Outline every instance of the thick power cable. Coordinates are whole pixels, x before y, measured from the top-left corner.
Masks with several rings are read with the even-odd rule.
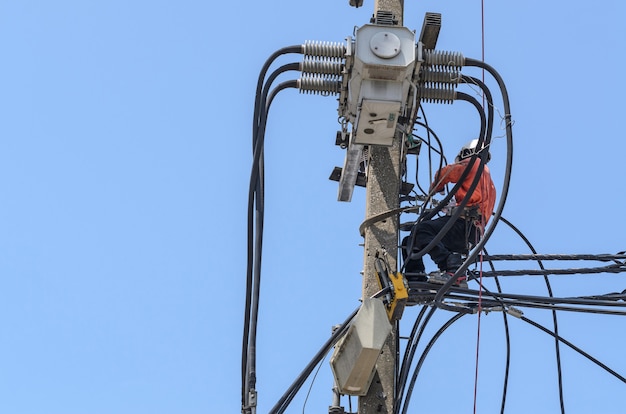
[[[502,270],[483,272],[483,277],[504,276],[534,276],[557,275],[593,274],[612,273],[619,273],[626,272],[626,265],[608,265],[608,266],[585,268],[555,269],[532,269],[510,270]]]
[[[492,96],[486,85],[478,79],[466,76],[464,76],[460,79],[465,83],[470,83],[479,86],[483,91],[483,96],[486,97],[488,104],[488,115],[485,115],[484,109],[477,100],[470,96],[461,92],[457,93],[457,98],[468,102],[476,108],[480,117],[480,126],[479,141],[476,146],[478,148],[489,147],[491,134],[493,126],[493,107]],[[410,237],[409,242],[406,249],[408,253],[407,258],[401,269],[402,272],[407,261],[420,258],[438,244],[461,214],[479,180],[482,173],[484,164],[487,162],[485,153],[481,153],[481,164],[478,169],[479,173],[475,178],[476,185],[472,185],[468,191],[464,201],[461,202],[455,214],[428,245],[423,248],[418,252],[413,252],[414,237]],[[438,212],[449,202],[456,192],[471,170],[478,154],[474,154],[467,167],[453,188],[444,199],[440,202],[436,208],[426,214],[422,213],[418,219],[420,221],[432,218]],[[427,125],[422,124],[429,132],[430,130]]]
[[[437,308],[433,307],[430,308],[430,312],[424,317],[428,306],[423,306],[414,324],[411,332],[409,341],[405,350],[405,354],[402,361],[400,372],[398,376],[396,393],[394,407],[394,413],[399,414],[401,403],[405,393],[405,389],[413,359],[415,355],[417,347],[427,325]],[[421,323],[423,317],[424,319],[423,323]]]
[[[426,306],[422,306],[416,318],[411,331],[409,335],[401,365],[400,370],[396,378],[396,384],[394,401],[398,402],[403,389],[406,377],[406,373],[409,369],[411,354],[412,351],[417,345],[418,338],[416,338],[418,328],[423,317],[428,307]],[[394,407],[398,405],[395,403]],[[400,335],[398,335],[399,339]]]
[[[503,387],[501,407],[501,414],[504,414],[505,410],[506,403],[506,399],[508,388],[508,380],[510,367],[511,345],[509,327],[507,313],[502,311],[503,318],[503,322],[505,330],[506,347],[507,353],[506,351],[505,373],[503,381]],[[495,278],[496,287],[499,293],[503,292],[498,278]],[[493,264],[489,261],[491,267],[493,268]]]
[[[247,258],[248,266],[246,280],[246,288],[244,318],[244,325],[242,341],[242,407],[247,410],[250,387],[249,380],[255,381],[248,374],[248,354],[250,342],[250,316],[252,309],[252,302],[254,286],[252,262],[253,264],[254,247],[252,222],[252,207],[249,202],[248,220],[249,224],[248,229]],[[253,114],[252,137],[253,154],[260,158],[260,153],[262,146],[257,146],[258,134],[261,112],[266,112],[266,106],[264,101],[267,95],[262,94],[265,76],[271,65],[279,56],[290,53],[302,53],[303,47],[299,45],[280,49],[271,55],[266,61],[259,74],[256,90]],[[251,187],[249,198],[252,199],[254,190]],[[258,159],[253,162],[253,170],[258,160]],[[257,184],[256,178],[253,184]]]
[[[278,92],[288,88],[297,88],[297,81],[288,81],[280,84],[269,94],[269,98],[265,95],[260,99],[260,104],[265,103],[264,110],[259,115],[259,125],[254,130],[254,147],[252,169],[251,173],[248,206],[248,261],[246,291],[246,310],[244,324],[242,359],[243,384],[242,391],[242,406],[244,410],[249,410],[250,402],[250,392],[255,389],[256,379],[256,332],[260,291],[261,258],[263,226],[263,208],[262,169],[262,162],[264,138],[267,116],[271,103]],[[254,218],[256,218],[256,232],[253,225]]]
[[[569,298],[554,298],[526,295],[522,295],[503,293],[492,293],[483,286],[483,300],[485,313],[489,311],[488,307],[498,307],[502,308],[508,306],[538,308],[587,313],[626,316],[626,310],[611,310],[617,308],[626,308],[626,303],[621,302],[614,300],[609,300],[591,299],[587,297]],[[467,306],[471,305],[472,309],[477,300],[477,291],[464,289],[464,294],[454,293],[450,293],[446,296],[452,300],[468,302]],[[595,309],[589,307],[603,307],[607,309]],[[492,299],[485,298],[485,295],[489,295]],[[613,298],[612,294],[609,298]]]
[[[457,313],[444,324],[433,336],[425,348],[417,364],[413,374],[403,402],[402,414],[406,414],[408,409],[409,404],[412,394],[414,386],[422,366],[428,354],[436,342],[446,329],[463,316],[466,314],[464,313]]]
[[[474,260],[491,236],[500,219],[507,198],[510,185],[510,178],[512,169],[513,153],[513,142],[512,125],[510,121],[511,116],[510,105],[508,94],[506,87],[501,77],[495,69],[483,62],[468,58],[465,58],[465,66],[476,66],[486,69],[494,78],[500,88],[505,112],[505,125],[507,148],[505,171],[505,176],[503,180],[503,187],[498,205],[491,219],[490,223],[486,228],[485,233],[480,241],[469,254],[465,261],[450,280],[440,289],[435,298],[435,302],[437,306],[445,308],[447,307],[443,302],[443,297],[447,291],[459,276],[465,274],[468,267]]]
[[[472,103],[479,113],[481,125],[479,137],[476,148],[487,148],[487,151],[481,153],[481,164],[478,170],[479,172],[475,178],[476,185],[472,185],[468,191],[464,201],[460,203],[456,212],[456,218],[454,215],[429,244],[418,252],[413,254],[413,237],[410,238],[407,248],[408,255],[407,260],[411,259],[415,260],[421,257],[433,248],[446,234],[460,215],[476,186],[482,173],[484,164],[487,162],[487,155],[491,141],[491,136],[493,125],[493,106],[492,95],[484,82],[472,77],[462,76],[461,80],[465,83],[470,83],[479,86],[483,91],[483,96],[486,97],[488,106],[488,115],[485,115],[483,107],[472,97],[463,93],[458,92],[457,97]],[[474,154],[467,167],[453,188],[434,210],[425,215],[425,214],[420,215],[419,221],[431,218],[449,202],[469,173],[476,159],[477,154]]]
[[[539,260],[546,261],[554,260],[573,261],[581,260],[588,261],[599,261],[606,262],[610,261],[620,265],[624,263],[619,261],[626,259],[626,255],[620,254],[553,254],[496,254],[494,255],[486,255],[484,260],[497,261],[535,261]]]
[[[425,246],[418,252],[413,252],[413,248],[414,238],[412,233],[407,246],[407,260],[403,263],[402,270],[408,261],[420,258],[440,242],[461,215],[471,196],[480,181],[488,153],[486,150],[473,154],[463,172],[453,187],[438,205],[432,210],[421,214],[418,221],[429,220],[443,208],[452,198],[472,169],[476,161],[480,159],[478,168],[474,178],[467,191],[466,195],[460,202],[449,220],[429,244]],[[490,138],[481,136],[478,140],[476,148],[483,148],[483,141],[488,147]],[[481,118],[481,124],[484,119],[484,113],[480,110]],[[453,280],[448,286],[452,284]]]

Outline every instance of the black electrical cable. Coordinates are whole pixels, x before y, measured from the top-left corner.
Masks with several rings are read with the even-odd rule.
[[[430,308],[430,312],[424,317],[424,316],[428,308],[427,306],[423,306],[418,315],[412,329],[409,340],[406,346],[405,353],[402,362],[400,372],[398,376],[395,400],[394,406],[395,414],[399,413],[399,408],[404,397],[404,391],[412,363],[417,347],[427,325],[437,308],[433,307]],[[423,323],[421,323],[423,317],[424,319]]]
[[[509,254],[497,254],[495,255],[485,255],[484,259],[492,261],[516,261],[529,260],[533,261],[542,260],[544,261],[549,260],[555,260],[574,261],[579,260],[590,261],[613,262],[621,265],[620,259],[626,259],[626,255],[620,254],[613,255],[607,254],[526,254],[528,255],[520,254],[513,255]]]
[[[247,372],[248,368],[248,351],[250,336],[250,322],[249,318],[252,307],[252,300],[254,287],[252,266],[254,249],[253,234],[253,230],[251,226],[251,206],[249,206],[248,221],[249,219],[247,253],[248,268],[246,279],[246,287],[243,334],[242,337],[242,409],[247,410],[247,400],[249,397],[249,376]],[[257,148],[257,136],[261,114],[261,110],[266,111],[266,106],[261,97],[263,96],[262,92],[265,76],[271,65],[279,56],[290,53],[303,53],[303,47],[299,45],[280,49],[272,54],[266,61],[259,74],[256,90],[253,114],[252,137],[253,154],[258,153],[261,147]]]
[[[622,316],[626,314],[626,310],[622,311],[615,311],[607,309],[601,309],[583,308],[583,306],[592,307],[619,308],[626,308],[626,304],[611,300],[590,299],[586,297],[582,298],[554,298],[525,295],[521,295],[502,293],[495,293],[491,292],[483,286],[482,301],[488,306],[501,305],[504,307],[507,305],[519,307],[526,307],[546,309],[551,309],[576,312],[618,315]],[[447,294],[447,298],[453,300],[462,300],[468,302],[468,304],[476,304],[478,297],[478,291],[467,290],[462,293],[455,292]],[[564,306],[564,304],[571,305],[573,306]]]
[[[617,273],[626,272],[626,266],[622,265],[618,266],[614,265],[609,266],[586,268],[555,269],[547,269],[543,270],[539,269],[504,270],[500,270],[492,272],[483,272],[483,277],[504,276],[526,276],[563,275],[586,274]]]
[[[262,95],[262,91],[266,74],[270,67],[276,59],[282,55],[293,53],[303,54],[304,50],[302,45],[294,45],[279,49],[270,56],[263,65],[258,78],[255,96],[256,97],[253,114],[253,137],[256,137],[255,131],[260,123],[260,115],[264,110],[264,106],[259,99]],[[255,143],[253,140],[253,147]]]
[[[475,78],[463,76],[462,81],[466,83],[472,83],[477,85],[481,88],[488,103],[488,115],[486,116],[482,107],[478,101],[472,97],[461,92],[457,93],[457,98],[471,103],[478,111],[480,118],[480,130],[477,148],[489,147],[490,143],[490,139],[493,127],[493,105],[492,96],[486,85],[481,81]],[[413,247],[414,237],[410,236],[406,249],[407,253],[407,259],[401,268],[403,272],[406,261],[413,260],[420,258],[434,247],[445,235],[459,216],[467,201],[464,203],[460,203],[457,213],[457,218],[453,217],[439,233],[431,243],[419,252],[413,252]],[[436,209],[430,212],[426,215],[422,213],[418,219],[420,221],[432,218],[439,210],[445,206],[456,192],[473,166],[473,158],[468,167],[448,195],[439,204]],[[478,176],[482,174],[483,169],[482,167],[488,161],[484,161],[485,154],[483,152]],[[466,198],[468,200],[475,187],[469,189]],[[479,177],[475,177],[477,186]],[[486,141],[483,146],[483,140]],[[431,130],[426,126],[428,131]]]
[[[417,222],[430,219],[442,209],[451,199],[456,193],[471,170],[477,159],[480,159],[480,164],[474,179],[469,188],[465,197],[459,204],[457,210],[453,213],[452,217],[430,243],[418,252],[413,252],[413,246],[414,238],[412,234],[406,247],[407,255],[407,261],[420,258],[434,247],[442,239],[462,213],[463,208],[466,206],[474,190],[478,184],[488,158],[488,150],[473,154],[466,168],[455,185],[438,205],[431,212],[422,212]],[[465,100],[474,105],[478,112],[480,117],[480,133],[476,148],[487,148],[490,144],[490,134],[491,128],[487,126],[486,116],[483,109],[475,98],[463,93],[457,93],[458,98]],[[405,262],[402,267],[404,270]],[[488,97],[492,96],[489,93]]]
[[[550,335],[554,337],[559,341],[563,343],[575,351],[582,355],[614,376],[622,382],[626,383],[626,378],[625,378],[598,360],[574,345],[572,343],[544,327],[538,323],[527,318],[522,316],[520,319]]]
[[[426,357],[435,343],[447,328],[463,316],[466,314],[464,313],[457,313],[446,322],[433,336],[425,348],[417,364],[415,369],[405,396],[403,405],[402,414],[406,414],[412,394],[414,386],[424,361]]]
[[[420,322],[424,316],[427,306],[422,306],[414,323],[411,331],[408,337],[404,355],[400,369],[400,370],[396,378],[396,386],[394,389],[394,401],[397,401],[400,393],[400,390],[403,385],[404,381],[402,381],[403,373],[407,370],[405,366],[410,353],[410,350],[413,346],[414,341]],[[401,335],[397,335],[399,339]],[[399,357],[397,361],[400,361]]]
[[[503,383],[503,389],[501,407],[501,414],[504,414],[505,410],[506,403],[506,399],[508,388],[508,379],[510,367],[511,346],[510,335],[507,313],[506,312],[502,312],[504,328],[505,328],[506,349],[506,353],[505,372]],[[503,293],[502,292],[501,286],[498,277],[495,278],[496,287],[499,293]],[[490,266],[493,270],[493,265],[490,261]]]
[[[463,210],[467,204],[474,190],[477,186],[480,180],[487,156],[487,152],[481,152],[479,157],[478,152],[471,157],[469,162],[458,181],[453,188],[433,210],[421,215],[418,221],[429,219],[446,205],[454,195],[469,173],[477,159],[481,160],[476,174],[472,182],[469,187],[465,196],[459,204],[449,220],[442,228],[429,244],[425,246],[418,252],[413,253],[413,241],[414,239],[413,232],[407,245],[407,260],[420,258],[427,252],[431,250],[435,245],[439,243],[463,212]],[[443,295],[442,290],[447,290],[457,278],[452,278],[446,286],[440,290],[442,297]],[[480,139],[477,148],[481,145]],[[406,265],[406,260],[402,268]]]
[[[418,339],[407,346],[407,351],[402,364],[402,367],[398,381],[399,387],[396,396],[396,400],[395,407],[399,407],[401,399],[403,398],[404,388],[412,360],[415,353],[416,346],[419,341],[419,336]],[[470,102],[477,110],[480,117],[480,124],[479,143],[477,144],[477,148],[482,148],[482,141],[483,141],[487,131],[487,120],[482,108],[476,99],[466,94],[459,93],[457,98]],[[486,161],[486,157],[484,153],[482,153],[478,173],[474,179],[466,196],[459,205],[459,209],[457,211],[459,217],[462,211],[462,210],[469,200],[471,193],[478,183],[483,170],[483,167]],[[464,172],[465,176],[467,176],[478,156],[479,155],[475,153]],[[448,200],[454,195],[465,177],[462,176],[458,181],[455,187],[450,191]],[[440,239],[431,244],[434,246],[449,230],[445,228],[437,235]],[[407,245],[407,251],[412,252],[413,248],[413,242],[411,237],[408,247]],[[422,255],[433,247],[426,246],[426,247],[422,249]],[[432,315],[435,309],[434,307],[424,324],[424,326]],[[417,321],[413,329],[412,338],[418,323]],[[441,142],[437,137],[437,140],[441,146]],[[453,222],[454,217],[449,221]],[[429,130],[430,130],[428,126],[424,126]],[[417,257],[420,257],[419,252]],[[443,200],[442,204],[446,202]],[[451,222],[449,227],[453,224]],[[409,252],[409,258],[411,255]],[[420,336],[423,331],[422,329]]]
[[[557,373],[559,396],[561,413],[565,414],[563,390],[562,368],[560,355],[560,347],[559,342],[556,338],[558,335],[558,323],[556,311],[552,310],[552,314],[555,337],[555,348],[557,367]],[[537,251],[529,240],[520,230],[504,217],[500,219],[511,228],[526,244],[533,254],[537,254]],[[544,280],[550,297],[553,297],[553,294],[550,282],[549,283],[548,275],[544,275]],[[539,267],[543,270],[545,269],[541,260],[537,260]]]
[[[288,406],[315,367],[324,357],[337,342],[347,331],[351,323],[361,307],[357,307],[339,327],[333,331],[331,336],[315,355],[306,367],[269,412],[269,414],[282,414]],[[389,288],[380,290],[369,298],[377,298],[383,296],[388,293]]]
[[[503,180],[503,188],[500,200],[491,220],[491,222],[487,227],[481,239],[468,255],[465,261],[450,280],[440,289],[435,298],[436,306],[447,307],[441,302],[446,292],[459,276],[465,273],[469,265],[475,258],[489,239],[498,223],[508,196],[508,192],[510,184],[510,177],[512,169],[513,153],[513,143],[512,126],[510,120],[511,115],[509,99],[505,84],[497,71],[490,66],[481,61],[469,58],[465,58],[465,66],[476,66],[485,69],[494,77],[501,91],[502,98],[505,112],[504,116],[506,120],[505,125],[507,145],[507,152],[505,172],[505,176]]]
[[[540,309],[573,312],[580,313],[604,315],[626,316],[626,311],[618,311],[606,309],[600,309],[584,308],[554,304],[550,304],[539,302],[526,302],[519,300],[511,300],[498,298],[497,302],[486,299],[482,300],[485,308],[492,306],[501,305],[517,307],[522,307]],[[471,303],[476,303],[476,301],[472,301]]]
[[[462,82],[469,85],[472,84],[478,86],[481,90],[483,94],[484,99],[487,105],[487,119],[485,136],[492,137],[494,122],[494,106],[492,94],[490,90],[485,83],[481,80],[477,78],[469,76],[464,75],[460,78]]]
[[[489,291],[486,287],[481,286],[484,293],[482,297],[489,296],[496,300],[518,300],[530,303],[538,303],[550,305],[557,304],[566,304],[582,306],[603,306],[611,308],[626,308],[626,302],[622,301],[616,300],[614,294],[605,299],[598,299],[598,296],[588,297],[589,296],[579,297],[551,297],[531,295],[527,295],[508,293],[496,293]],[[457,298],[469,298],[473,299],[477,298],[478,290],[463,289],[461,293],[457,292],[453,294],[449,294],[450,297]],[[620,294],[618,298],[626,297],[626,294]]]
[[[429,150],[428,152],[429,177],[429,182],[432,182],[432,176],[433,172],[432,167],[432,151],[429,149],[432,148],[431,141],[431,129],[427,127],[427,137]],[[423,116],[425,124],[428,125],[427,117],[422,104],[420,103],[419,109],[420,107]],[[443,154],[443,146],[440,140],[436,136],[435,134],[432,134],[437,141],[440,149],[440,153]],[[440,155],[439,160],[439,167],[437,171],[442,168],[444,160]],[[429,196],[428,192],[426,196]],[[416,173],[417,175],[417,170]]]
[[[507,313],[502,311],[504,329],[505,331],[506,350],[505,369],[503,383],[503,387],[500,414],[504,414],[506,405],[506,399],[508,388],[508,380],[510,368],[511,347],[510,334]],[[499,293],[502,293],[502,289],[498,279],[496,276],[495,281],[496,287]],[[488,292],[488,290],[481,282],[479,286],[483,291]],[[496,270],[492,261],[487,261],[491,269]],[[478,312],[482,311],[481,307],[485,307],[481,297],[481,304]],[[503,309],[505,308],[504,302],[499,301]],[[480,258],[484,261],[484,256]],[[486,254],[486,249],[483,250]]]
[[[339,327],[332,333],[331,337],[327,340],[309,363],[270,411],[269,414],[279,414],[283,413],[313,370],[336,343],[347,331],[351,322],[356,315],[360,307],[357,307]]]
[[[478,136],[481,137],[486,136],[487,126],[487,117],[482,107],[479,102],[475,98],[470,95],[461,92],[457,92],[457,99],[460,100],[465,101],[469,103],[474,106],[478,113],[480,117],[480,131]],[[483,148],[478,146],[477,146],[477,148]]]
[[[256,330],[258,314],[258,301],[260,294],[260,276],[263,226],[263,191],[261,178],[263,173],[262,168],[263,145],[267,115],[272,102],[277,93],[287,88],[297,88],[297,81],[288,81],[280,84],[269,94],[269,100],[266,93],[262,95],[260,103],[267,101],[264,106],[265,110],[260,114],[258,127],[254,129],[254,147],[252,168],[250,182],[248,206],[248,262],[246,288],[246,299],[242,353],[242,408],[248,411],[250,392],[254,389],[256,381]],[[256,232],[252,223],[256,222]]]

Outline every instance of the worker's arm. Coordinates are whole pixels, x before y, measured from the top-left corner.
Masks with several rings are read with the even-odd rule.
[[[456,183],[461,176],[467,164],[468,163],[456,163],[445,166],[441,169],[435,174],[435,178],[430,188],[430,193],[433,194],[439,192],[443,192],[446,184],[451,183]]]

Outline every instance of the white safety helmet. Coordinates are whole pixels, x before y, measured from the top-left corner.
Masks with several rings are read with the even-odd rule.
[[[464,159],[471,157],[476,151],[476,147],[478,143],[478,139],[473,139],[463,146],[458,154],[455,158],[455,162],[458,162]],[[486,162],[489,162],[491,157],[490,152],[488,152]]]

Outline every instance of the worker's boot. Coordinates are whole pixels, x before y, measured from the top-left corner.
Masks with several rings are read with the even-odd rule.
[[[447,257],[446,262],[446,271],[449,272],[454,273],[460,268],[463,263],[463,259],[460,253],[452,253]]]
[[[433,272],[430,273],[428,277],[428,282],[433,283],[440,284],[444,284],[450,280],[461,266],[463,264],[463,260],[461,255],[457,253],[451,253],[448,257],[446,261],[446,269]],[[455,280],[454,285],[464,288],[467,288],[467,278],[465,274],[460,276]]]

